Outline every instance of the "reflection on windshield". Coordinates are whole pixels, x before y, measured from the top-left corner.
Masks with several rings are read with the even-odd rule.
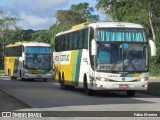
[[[97,67],[99,70],[116,71],[145,71],[148,69],[147,54],[147,49],[145,46],[145,44],[131,44],[125,43],[127,44],[117,43],[113,43],[109,44],[105,42],[99,41],[98,42],[97,61]]]
[[[50,70],[51,68],[51,64],[52,66],[51,61],[51,55],[45,55],[31,54],[26,54],[26,58],[25,67],[28,68],[35,69]]]

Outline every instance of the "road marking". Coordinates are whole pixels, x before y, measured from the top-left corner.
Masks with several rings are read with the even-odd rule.
[[[59,83],[58,83],[53,83],[51,84],[60,85]]]

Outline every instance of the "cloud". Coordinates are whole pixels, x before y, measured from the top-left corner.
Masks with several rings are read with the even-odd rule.
[[[64,7],[67,3],[68,5],[68,0],[0,0],[1,1],[0,6],[2,8],[10,15],[16,16],[17,17],[22,18],[22,20],[24,20],[19,23],[20,24],[26,28],[30,27],[32,28],[30,29],[41,28],[46,25],[48,27],[53,24],[55,24],[52,22],[55,22],[54,13],[55,15],[56,9],[58,9]]]
[[[52,25],[55,23],[56,19],[52,17],[53,18],[47,17],[41,17],[33,16],[29,16],[25,14],[21,14],[21,15],[23,19],[23,21],[19,22],[19,25],[24,27],[22,28],[25,29],[35,29],[33,30],[47,29]]]
[[[57,8],[64,6],[68,3],[68,0],[7,0],[8,2],[6,3],[8,7],[9,12],[16,15],[20,15],[21,13],[22,12],[29,15],[33,15],[40,16],[45,17],[43,16],[53,15],[56,7]]]

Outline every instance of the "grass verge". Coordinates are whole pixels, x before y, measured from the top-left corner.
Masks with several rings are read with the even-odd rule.
[[[148,86],[148,91],[155,92],[156,92],[160,93],[160,82],[150,82]]]
[[[0,70],[0,74],[4,74],[4,70]]]

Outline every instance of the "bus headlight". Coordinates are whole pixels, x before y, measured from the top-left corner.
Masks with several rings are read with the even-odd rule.
[[[97,77],[95,78],[99,81],[109,81],[109,79],[107,78]]]
[[[47,74],[53,74],[55,72],[53,70],[49,70],[51,71],[47,72]]]
[[[144,78],[140,78],[137,80],[142,81],[147,81],[148,79],[148,77],[142,77]]]
[[[30,74],[32,73],[30,72],[29,71],[25,69],[25,73]]]

